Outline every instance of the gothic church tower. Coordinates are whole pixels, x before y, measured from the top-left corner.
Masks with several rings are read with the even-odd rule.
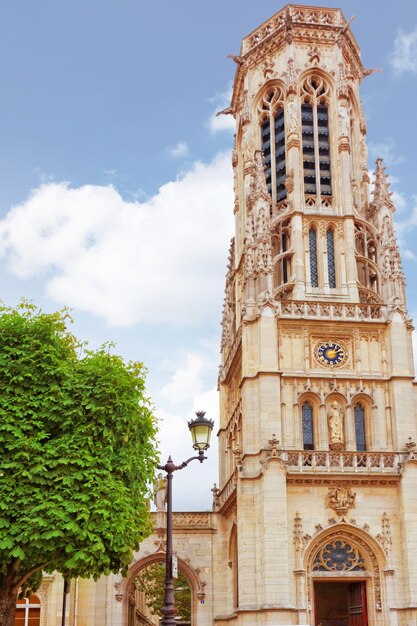
[[[373,72],[362,65],[360,49],[341,10],[288,5],[244,39],[239,57],[231,55],[237,66],[231,106],[223,112],[235,115],[237,127],[233,155],[235,198],[235,236],[231,244],[222,327],[220,458],[220,483],[214,492],[224,550],[228,550],[227,586],[223,561],[218,560],[217,624],[303,624],[390,625],[415,623],[417,612],[417,521],[416,398],[411,341],[412,327],[406,309],[403,272],[393,227],[394,208],[382,160],[376,162],[374,192],[370,197],[365,123],[359,92],[360,81]]]
[[[373,71],[365,69],[349,24],[339,9],[288,5],[243,40],[240,55],[232,57],[237,65],[231,106],[223,112],[235,115],[237,128],[233,157],[235,197],[235,236],[231,244],[222,327],[222,359],[220,373],[219,483],[213,488],[214,510],[173,513],[174,549],[180,571],[186,576],[191,590],[191,626],[279,626],[301,624],[315,626],[416,626],[417,618],[417,388],[414,377],[410,319],[407,314],[401,261],[393,226],[394,207],[382,161],[376,161],[374,190],[370,196],[365,124],[359,93],[360,82]],[[142,542],[127,572],[94,580],[75,580],[67,605],[67,624],[82,626],[138,626],[157,622],[144,605],[137,578],[146,567],[166,560],[166,513],[159,509],[154,515],[154,534]],[[37,595],[43,626],[61,625],[63,578],[47,574]]]

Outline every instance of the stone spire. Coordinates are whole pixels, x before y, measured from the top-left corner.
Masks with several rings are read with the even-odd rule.
[[[272,277],[273,268],[272,261],[272,248],[270,223],[271,201],[266,182],[262,152],[258,150],[254,152],[254,162],[250,192],[247,202],[247,214],[245,238],[245,255],[246,305],[254,305],[259,298],[271,298],[273,288]],[[254,277],[259,277],[255,291]]]
[[[371,210],[372,220],[377,228],[379,235],[379,251],[380,265],[382,269],[382,296],[384,301],[391,306],[405,308],[405,280],[393,222],[393,214],[396,209],[392,200],[392,194],[389,190],[390,185],[386,169],[383,165],[383,161],[380,157],[376,162],[374,190]]]
[[[383,160],[379,158],[376,160],[375,179],[373,197],[373,201],[374,209],[378,210],[384,205],[393,212],[395,209],[391,199],[392,194],[389,190],[390,184],[386,173],[386,169],[383,165]]]

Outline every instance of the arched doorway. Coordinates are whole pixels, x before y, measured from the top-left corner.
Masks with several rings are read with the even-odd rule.
[[[41,622],[41,605],[39,596],[36,594],[32,594],[28,597],[18,601],[16,606],[15,621],[15,626],[40,626]]]
[[[130,568],[129,575],[125,583],[125,595],[124,618],[123,622],[125,626],[159,626],[159,617],[157,608],[163,598],[165,566],[165,552],[158,552],[141,559]],[[179,626],[196,626],[195,618],[197,601],[204,595],[197,573],[182,559],[177,557],[178,563],[179,577],[174,585],[177,589],[175,594],[176,604],[181,612],[176,618]],[[147,594],[151,596],[149,600],[145,599]]]
[[[381,572],[385,564],[385,555],[381,547],[369,534],[349,524],[342,523],[323,531],[308,547],[305,557],[305,564],[307,575],[307,588],[309,611],[309,623],[315,626],[375,626],[383,623],[383,602],[384,590],[382,586]]]

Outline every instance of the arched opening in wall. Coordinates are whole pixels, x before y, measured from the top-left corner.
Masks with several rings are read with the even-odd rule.
[[[31,594],[29,597],[18,601],[16,607],[15,622],[15,626],[40,626],[41,622],[41,606],[39,597],[35,594]]]
[[[371,226],[355,220],[355,251],[357,270],[357,278],[360,286],[359,291],[361,302],[367,302],[380,301],[380,270],[378,266],[377,245],[377,234]]]
[[[381,548],[374,539],[361,530],[354,528],[348,524],[342,523],[337,528],[327,529],[308,547],[305,559],[308,580],[307,591],[308,603],[311,607],[309,623],[319,626],[364,626],[386,622],[382,620],[377,622],[376,611],[383,611],[383,601],[384,591],[382,587],[381,572],[385,564],[386,558]]]
[[[234,609],[238,608],[239,604],[239,590],[238,553],[237,526],[234,523],[230,536],[229,545],[229,566],[231,573],[231,586],[233,602],[233,607]]]
[[[335,244],[334,232],[333,228],[329,228],[326,233],[327,251],[328,275],[329,285],[330,289],[336,289],[336,277]]]
[[[127,591],[127,619],[124,623],[128,626],[159,626],[160,621],[163,616],[161,610],[164,604],[165,578],[165,556],[162,552],[157,560],[153,559],[130,578]],[[193,626],[193,592],[191,583],[181,567],[178,567],[178,575],[174,580],[174,595],[177,612],[174,622],[180,626]]]
[[[285,134],[284,111],[284,100],[282,87],[277,84],[270,84],[263,94],[258,106],[261,140],[261,148],[264,159],[266,181],[267,187],[272,199],[273,209],[286,198],[287,194],[285,185],[286,173],[286,155]]]
[[[274,289],[277,289],[284,285],[287,285],[291,279],[292,275],[291,263],[293,254],[291,236],[291,225],[290,220],[286,219],[279,222],[275,228],[274,232],[272,235],[272,248],[274,272]]]
[[[311,287],[318,287],[319,283],[318,272],[317,242],[317,230],[312,226],[309,230],[309,246],[310,268],[310,279]]]
[[[357,402],[354,406],[354,418],[355,434],[356,450],[361,452],[367,450],[366,432],[365,413],[364,405],[360,402]]]
[[[332,193],[331,176],[330,142],[329,137],[329,108],[330,87],[326,80],[320,75],[310,75],[303,82],[301,88],[302,146],[303,153],[304,185],[305,201],[307,206],[330,206]]]
[[[303,450],[314,450],[314,421],[313,406],[310,401],[307,400],[303,402],[301,409],[302,417],[302,428]]]

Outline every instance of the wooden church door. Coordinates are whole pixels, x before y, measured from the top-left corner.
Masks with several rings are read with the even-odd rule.
[[[348,585],[348,626],[367,626],[368,622],[367,620],[366,599],[366,595],[365,582],[356,582]]]

